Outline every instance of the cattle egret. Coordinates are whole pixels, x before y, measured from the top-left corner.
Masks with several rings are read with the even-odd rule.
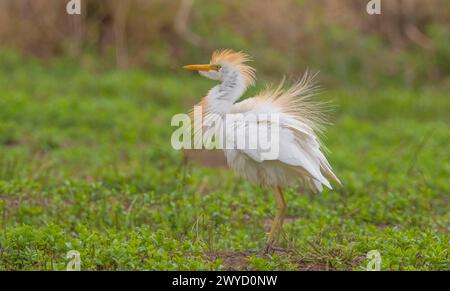
[[[273,114],[278,117],[276,123],[268,119],[253,121],[256,130],[249,132],[238,131],[236,140],[245,139],[266,127],[278,127],[278,152],[276,156],[266,156],[261,148],[223,148],[229,166],[240,176],[255,184],[265,187],[270,187],[274,189],[277,207],[277,213],[272,223],[264,253],[271,253],[276,249],[283,226],[283,222],[287,208],[282,189],[299,181],[306,188],[314,192],[321,192],[324,185],[332,190],[329,179],[341,184],[321,150],[321,144],[317,134],[322,131],[324,122],[324,113],[320,104],[311,100],[317,89],[314,80],[315,76],[306,72],[300,80],[287,89],[284,88],[284,80],[275,88],[269,87],[254,97],[237,102],[249,86],[255,85],[255,69],[248,65],[250,58],[246,53],[227,50],[218,50],[213,53],[209,64],[183,66],[186,69],[198,71],[201,76],[221,82],[212,88],[199,104],[202,114],[202,127],[208,127],[203,123],[210,116],[219,116],[219,122],[226,123],[227,116],[239,115],[244,117],[252,115]],[[226,133],[225,139],[229,138],[230,133]],[[252,127],[247,124],[246,128]]]

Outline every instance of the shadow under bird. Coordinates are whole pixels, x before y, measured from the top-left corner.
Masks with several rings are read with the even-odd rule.
[[[238,128],[237,119],[227,117],[235,115],[243,116],[246,121],[245,128],[257,128],[255,131],[244,131],[226,132],[224,139],[230,139],[227,135],[234,134],[236,140],[247,139],[253,135],[275,126],[279,137],[276,139],[278,150],[276,156],[267,155],[262,148],[223,148],[229,166],[241,177],[263,187],[270,187],[274,189],[277,207],[277,213],[272,223],[267,243],[264,249],[264,253],[270,253],[276,249],[283,226],[283,222],[287,208],[283,193],[283,189],[298,182],[308,189],[314,192],[321,192],[324,186],[332,189],[330,181],[340,182],[322,151],[318,133],[321,133],[326,119],[321,104],[313,101],[311,97],[316,93],[315,76],[306,72],[300,80],[288,88],[284,88],[284,80],[275,88],[269,87],[253,97],[237,102],[246,90],[255,83],[255,69],[248,65],[250,59],[248,55],[242,52],[236,52],[228,49],[214,51],[209,64],[183,66],[186,69],[198,71],[201,76],[221,82],[211,89],[198,105],[202,114],[200,120],[194,120],[194,126],[199,123],[202,129],[210,127],[214,131],[222,131],[224,127],[230,128],[228,122],[236,122],[231,127]],[[245,119],[245,116],[252,115],[277,115],[275,122],[271,119]],[[214,119],[214,127],[204,121]],[[248,122],[254,122],[253,127],[249,126]]]

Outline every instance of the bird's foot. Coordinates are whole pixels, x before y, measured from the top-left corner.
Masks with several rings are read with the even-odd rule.
[[[262,255],[267,256],[265,255],[270,255],[274,253],[274,250],[272,245],[268,243],[263,249],[262,251]]]
[[[271,255],[278,249],[274,240],[270,240],[265,244],[267,245],[263,248],[262,253],[264,255]]]
[[[269,243],[263,248],[262,253],[262,255],[271,255],[275,253],[276,252],[281,252],[288,253],[292,250],[284,248],[278,246],[274,244],[269,244]]]
[[[277,221],[277,217],[273,223],[271,230],[269,234],[269,237],[265,247],[264,248],[262,254],[265,255],[270,255],[274,253],[277,249],[277,247],[279,239],[281,227],[278,219]]]

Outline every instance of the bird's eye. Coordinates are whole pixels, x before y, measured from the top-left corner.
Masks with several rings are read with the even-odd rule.
[[[214,69],[217,71],[218,71],[223,67],[219,65],[218,65],[214,65]]]

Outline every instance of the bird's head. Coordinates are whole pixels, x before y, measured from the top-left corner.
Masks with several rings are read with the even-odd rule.
[[[213,52],[212,57],[209,64],[187,65],[182,68],[199,71],[199,74],[210,79],[221,81],[223,82],[234,77],[238,78],[247,87],[255,84],[255,69],[246,64],[251,60],[248,55],[242,52],[235,52],[229,49],[224,50],[217,50]]]

